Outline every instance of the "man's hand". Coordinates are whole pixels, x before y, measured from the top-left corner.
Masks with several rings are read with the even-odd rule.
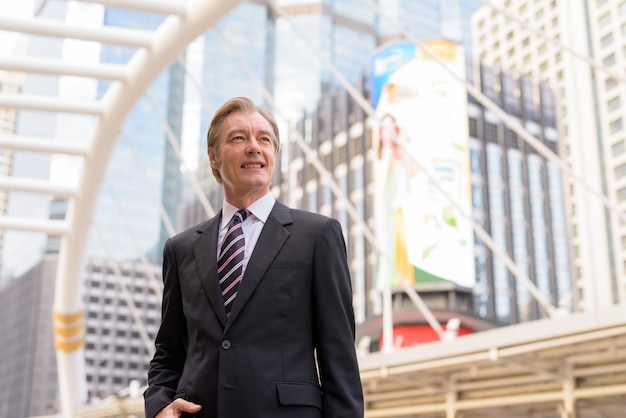
[[[183,413],[187,413],[194,414],[200,411],[202,406],[185,400],[181,398],[177,398],[171,403],[160,411],[154,418],[180,418]]]

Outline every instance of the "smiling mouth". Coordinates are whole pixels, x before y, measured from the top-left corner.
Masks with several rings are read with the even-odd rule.
[[[264,165],[259,163],[254,163],[256,164],[243,164],[242,167],[245,168],[260,168],[264,167]]]

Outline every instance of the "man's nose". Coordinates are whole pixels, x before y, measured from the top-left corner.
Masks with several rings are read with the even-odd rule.
[[[251,138],[251,139],[248,144],[248,146],[246,150],[249,153],[259,153],[261,149],[259,141],[255,138]]]

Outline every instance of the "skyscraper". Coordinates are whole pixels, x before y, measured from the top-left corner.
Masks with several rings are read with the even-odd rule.
[[[0,292],[0,313],[3,319],[0,323],[0,331],[7,340],[0,349],[3,360],[0,364],[0,417],[25,417],[45,415],[58,412],[57,365],[55,361],[51,314],[54,295],[54,281],[48,279],[55,274],[56,256],[48,255],[17,279],[7,284]]]
[[[378,4],[385,13],[398,22],[407,33],[420,40],[429,39],[446,39],[463,45],[467,55],[471,55],[472,45],[470,18],[472,13],[480,6],[480,2],[473,0],[468,1],[458,0],[428,0],[419,2],[408,0],[378,0]],[[395,41],[400,38],[400,34],[396,28],[384,19],[379,17],[377,26],[378,44],[383,45],[389,41]]]
[[[483,63],[505,71],[547,80],[555,94],[556,112],[560,122],[557,127],[563,143],[561,156],[573,174],[561,173],[565,180],[566,212],[571,222],[568,233],[572,243],[574,295],[579,310],[594,311],[609,303],[624,302],[626,295],[623,279],[626,274],[626,231],[619,212],[623,212],[626,190],[623,180],[626,175],[624,125],[625,112],[623,71],[625,60],[623,50],[626,46],[626,2],[618,0],[594,1],[528,0],[507,0],[494,3],[494,8],[485,7],[476,13],[473,19],[475,52]],[[546,134],[527,125],[526,129],[541,140]],[[614,206],[607,205],[599,198],[602,193]]]
[[[474,217],[496,243],[516,264],[518,269],[535,284],[545,301],[568,311],[572,310],[570,259],[565,217],[563,182],[557,166],[526,144],[489,110],[470,97],[469,106],[470,163],[472,174],[472,198]],[[535,132],[541,132],[542,143],[557,153],[560,141],[556,128],[555,101],[548,85],[524,76],[518,77],[478,64],[471,74],[476,85],[480,83],[481,91],[507,113]],[[478,236],[475,240],[476,296],[476,309],[479,315],[499,323],[508,324],[538,319],[547,316],[541,305],[532,296],[526,284],[516,278],[507,268],[502,258],[496,256]]]
[[[159,118],[159,113],[169,125],[175,138],[180,141],[182,126],[182,110],[184,98],[184,71],[177,62],[159,76],[128,116],[111,158],[100,192],[94,215],[94,224],[97,229],[97,234],[92,233],[87,257],[95,257],[100,259],[139,260],[142,254],[148,255],[149,261],[159,264],[162,245],[166,235],[162,231],[159,205],[163,205],[170,219],[175,219],[180,190],[180,164],[167,140],[165,128]],[[103,14],[103,25],[141,29],[155,29],[163,20],[163,15],[149,14],[107,7]],[[133,53],[134,49],[113,45],[102,45],[101,62],[112,63],[126,63]],[[98,89],[101,93],[109,83],[101,81]]]

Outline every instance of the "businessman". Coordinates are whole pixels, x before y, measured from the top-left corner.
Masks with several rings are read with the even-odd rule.
[[[145,392],[146,416],[163,418],[185,416],[210,418],[363,418],[363,397],[354,344],[355,329],[350,280],[342,231],[338,221],[320,215],[289,208],[274,199],[269,189],[280,142],[278,127],[271,113],[257,106],[248,98],[238,97],[227,101],[215,114],[207,134],[208,155],[214,176],[224,189],[223,208],[217,216],[169,239],[164,246],[162,322],[155,342],[156,350],[148,371],[148,387]]]

